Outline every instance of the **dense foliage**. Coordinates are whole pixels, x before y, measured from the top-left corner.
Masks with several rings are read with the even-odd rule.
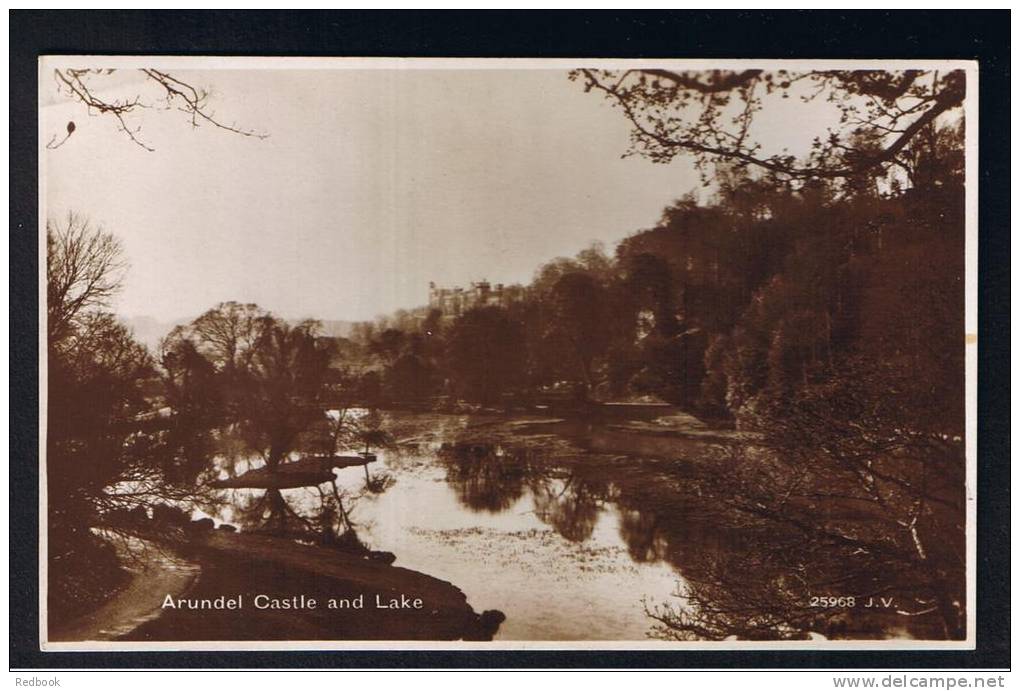
[[[426,404],[444,396],[489,405],[502,401],[529,401],[544,391],[574,383],[592,399],[607,400],[651,396],[702,414],[750,424],[762,406],[835,379],[860,360],[894,365],[907,381],[924,382],[934,390],[904,392],[919,420],[937,421],[943,431],[957,436],[962,415],[963,186],[961,161],[962,129],[954,127],[941,130],[926,143],[933,152],[908,152],[918,164],[911,184],[873,185],[850,191],[817,183],[797,188],[753,178],[741,170],[719,169],[719,189],[708,203],[689,195],[666,208],[658,225],[625,238],[611,257],[596,245],[571,258],[557,258],[539,269],[523,300],[505,307],[483,306],[458,315],[408,311],[377,325],[363,325],[352,338],[365,356],[361,369],[386,382],[379,395],[393,403]]]

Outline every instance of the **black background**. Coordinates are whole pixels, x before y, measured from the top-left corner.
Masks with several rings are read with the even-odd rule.
[[[1010,601],[1009,506],[1009,11],[820,12],[594,12],[476,11],[470,12],[10,11],[10,423],[10,664],[12,668],[215,667],[506,667],[1005,668],[1009,666]],[[38,336],[37,57],[46,54],[96,54],[443,57],[798,58],[976,59],[980,67],[979,220],[978,588],[976,651],[560,651],[214,652],[42,653],[38,645]]]

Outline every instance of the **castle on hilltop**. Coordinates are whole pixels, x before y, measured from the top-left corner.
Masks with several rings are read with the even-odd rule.
[[[456,287],[450,288],[441,288],[431,281],[429,285],[429,308],[438,310],[444,318],[454,318],[473,308],[488,306],[507,307],[522,300],[525,294],[525,288],[518,284],[506,285],[499,283],[493,285],[485,280],[478,282],[472,282],[469,288]]]

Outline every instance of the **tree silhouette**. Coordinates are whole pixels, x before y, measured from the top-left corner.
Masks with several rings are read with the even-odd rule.
[[[108,307],[112,298],[119,292],[127,266],[119,240],[81,215],[70,212],[62,224],[52,219],[47,219],[47,316],[48,338],[51,345],[58,345],[71,331],[78,317],[90,311]]]
[[[149,513],[166,503],[195,501],[202,492],[193,481],[207,458],[195,453],[178,453],[184,442],[154,408],[148,394],[156,380],[155,364],[148,350],[106,309],[119,288],[125,267],[117,238],[71,213],[65,225],[47,222],[47,346],[46,475],[50,616],[61,618],[97,602],[120,583],[120,560],[110,542],[115,537],[121,543],[142,529]]]
[[[524,334],[520,324],[509,316],[505,310],[495,307],[471,309],[455,322],[451,330],[446,360],[449,372],[461,394],[469,400],[490,405],[498,401],[501,394],[522,381],[524,369]]]
[[[704,176],[710,163],[726,161],[745,166],[755,166],[784,180],[845,179],[865,172],[876,174],[896,163],[910,144],[945,114],[961,107],[967,90],[964,71],[912,70],[828,70],[803,72],[751,70],[735,71],[716,70],[697,72],[656,69],[606,70],[582,68],[570,72],[571,79],[581,82],[586,91],[597,91],[621,110],[632,127],[632,152],[663,164],[684,153],[693,155]],[[811,154],[802,162],[784,151],[767,152],[754,131],[754,120],[769,98],[799,98],[806,102],[823,99],[835,107],[839,116],[837,128],[811,133]]]

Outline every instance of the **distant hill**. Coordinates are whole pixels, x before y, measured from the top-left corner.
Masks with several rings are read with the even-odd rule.
[[[339,338],[349,338],[354,326],[358,322],[340,320],[320,320],[322,327],[322,331],[323,335]],[[292,323],[296,323],[300,320],[287,320]]]
[[[159,341],[177,326],[189,323],[194,317],[189,317],[174,321],[161,321],[149,316],[134,316],[130,317],[120,317],[121,321],[132,330],[135,339],[147,347],[153,352],[157,352]]]
[[[149,316],[139,316],[121,317],[121,321],[131,329],[135,339],[155,353],[158,348],[159,341],[169,333],[174,327],[187,324],[196,317],[187,317],[174,321],[161,321]],[[340,320],[321,320],[323,335],[339,338],[346,338],[350,336],[352,329],[356,322]],[[298,324],[302,319],[286,319],[291,324]]]

